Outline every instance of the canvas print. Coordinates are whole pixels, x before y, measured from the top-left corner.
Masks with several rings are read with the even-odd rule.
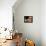
[[[24,23],[33,23],[33,16],[24,16]]]

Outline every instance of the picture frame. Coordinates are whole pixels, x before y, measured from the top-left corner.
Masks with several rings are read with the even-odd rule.
[[[24,16],[24,23],[33,23],[33,16]]]

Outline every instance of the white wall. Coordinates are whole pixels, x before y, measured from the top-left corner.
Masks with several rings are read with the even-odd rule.
[[[42,0],[41,3],[41,37],[42,39],[41,38],[42,42],[42,46],[46,46],[46,0]]]
[[[41,31],[41,0],[23,0],[23,2],[19,5],[18,6],[16,9],[14,7],[15,13],[14,11],[15,21],[15,28],[19,31],[17,32],[22,32],[23,33],[25,38],[28,37],[26,38],[31,39],[35,41],[36,45],[37,46],[41,46],[41,33],[40,35]],[[24,16],[33,16],[33,23],[24,23]],[[15,5],[14,4],[14,6],[15,6]]]
[[[17,1],[15,0],[0,0],[0,27],[6,27],[10,29],[12,28],[12,8],[13,4]]]

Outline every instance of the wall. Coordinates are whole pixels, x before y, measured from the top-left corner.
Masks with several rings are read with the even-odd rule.
[[[22,32],[25,38],[31,39],[35,41],[36,45],[37,46],[41,46],[41,17],[40,19],[41,15],[41,0],[23,0],[21,4],[20,2],[20,6],[19,4],[16,9],[16,7],[14,8],[15,12],[14,10],[14,15],[15,19],[14,17],[15,21],[15,28],[19,31],[17,32]],[[24,23],[24,16],[33,16],[33,23]],[[15,4],[14,6],[16,6]]]
[[[46,46],[46,0],[42,0],[41,3],[41,36],[42,46]]]

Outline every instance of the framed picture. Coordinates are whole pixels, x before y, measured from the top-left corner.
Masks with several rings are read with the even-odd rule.
[[[24,16],[24,23],[33,23],[33,16]]]

